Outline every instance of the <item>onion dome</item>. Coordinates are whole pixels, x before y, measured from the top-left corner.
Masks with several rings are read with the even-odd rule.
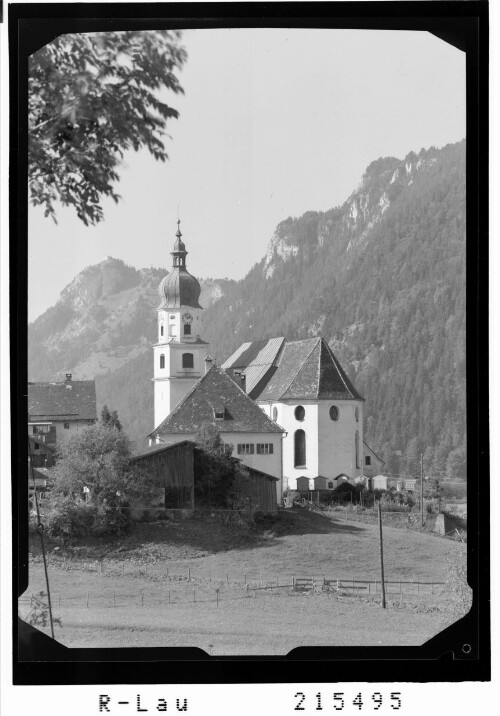
[[[179,308],[182,306],[188,306],[194,308],[203,308],[199,304],[199,298],[201,291],[199,281],[186,270],[186,257],[187,253],[180,229],[180,220],[178,220],[178,227],[174,249],[171,253],[173,260],[173,266],[171,270],[162,280],[159,286],[160,304],[158,309],[169,308]]]

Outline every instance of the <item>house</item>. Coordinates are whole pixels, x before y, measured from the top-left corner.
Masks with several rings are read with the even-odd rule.
[[[35,437],[38,443],[53,447],[65,436],[85,426],[94,423],[97,417],[96,410],[96,402],[95,381],[74,381],[71,374],[66,374],[66,380],[62,382],[28,382],[28,434]]]
[[[385,464],[367,444],[367,443],[363,441],[363,450],[364,454],[363,463],[363,473],[365,477],[373,477],[376,475],[380,474],[384,464]]]
[[[208,424],[215,426],[224,445],[231,446],[233,455],[248,467],[276,478],[277,499],[281,502],[282,479],[282,443],[284,432],[283,428],[266,416],[250,397],[220,368],[214,365],[210,366],[211,361],[207,360],[207,371],[195,384],[188,393],[174,409],[148,436],[152,444],[172,444],[187,440],[194,441],[202,428]]]
[[[297,485],[296,489],[301,492],[310,491],[319,491],[317,490],[326,491],[324,490],[330,491],[334,490],[338,485],[336,479],[331,479],[321,476],[314,478],[310,478],[302,476],[296,479]]]
[[[53,466],[55,461],[55,448],[52,446],[40,441],[37,435],[32,435],[28,436],[29,444],[28,463],[32,464],[34,468],[39,468],[43,467],[49,468]]]
[[[297,478],[303,477],[315,480],[321,477],[327,486],[341,473],[354,480],[363,474],[363,397],[358,393],[325,340],[320,337],[290,342],[281,337],[242,344],[221,366],[233,380],[240,381],[244,377],[247,393],[273,421],[282,426],[286,433],[283,443],[283,473],[286,486],[291,489],[297,489]]]

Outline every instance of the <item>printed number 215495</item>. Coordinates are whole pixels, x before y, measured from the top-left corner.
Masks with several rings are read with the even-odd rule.
[[[340,711],[344,710],[345,706],[349,707],[351,706],[356,708],[360,711],[364,707],[376,711],[384,705],[394,710],[400,710],[402,705],[401,692],[392,692],[387,696],[383,696],[379,691],[364,696],[360,691],[351,701],[351,697],[346,697],[344,692],[334,692],[329,704],[328,696],[324,698],[322,693],[318,692],[314,698],[314,706],[310,705],[310,707],[317,711],[333,708],[333,710]],[[302,691],[295,694],[296,704],[293,710],[300,711],[306,711],[306,696]]]

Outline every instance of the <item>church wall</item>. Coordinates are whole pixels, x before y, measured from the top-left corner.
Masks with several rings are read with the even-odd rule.
[[[327,477],[335,477],[343,472],[350,477],[354,478],[363,473],[362,469],[364,456],[363,443],[363,430],[362,401],[320,401],[319,406],[318,474]],[[334,421],[330,417],[329,411],[332,405],[338,406],[339,412],[338,420]],[[357,430],[359,434],[359,467],[356,467],[355,438]],[[355,413],[357,407],[360,419],[356,422]]]
[[[273,416],[273,408],[276,407],[278,412],[276,422],[284,428],[287,434],[283,440],[283,474],[285,478],[285,486],[295,490],[296,480],[299,476],[314,477],[318,476],[318,407],[316,401],[291,401],[286,403],[274,403],[270,405],[270,414],[266,409],[266,414]],[[295,467],[294,463],[295,447],[295,431],[304,430],[306,438],[306,467]],[[295,418],[295,410],[300,405],[304,407],[304,419],[300,421]]]

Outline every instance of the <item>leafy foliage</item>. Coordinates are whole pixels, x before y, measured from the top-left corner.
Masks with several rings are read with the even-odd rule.
[[[61,442],[58,459],[50,475],[50,492],[45,504],[47,529],[53,536],[73,537],[91,532],[99,534],[120,532],[129,526],[128,500],[144,499],[155,494],[155,486],[145,471],[136,466],[131,467],[128,441],[123,431],[115,424],[103,419],[95,424],[86,427]]]
[[[180,44],[180,33],[176,31],[127,31],[107,33],[83,33],[62,35],[31,56],[29,68],[29,187],[32,204],[45,207],[45,215],[56,219],[55,202],[74,207],[78,216],[86,225],[95,224],[103,219],[103,211],[100,203],[103,197],[110,197],[116,202],[120,199],[113,186],[119,178],[117,169],[125,150],[145,148],[158,160],[165,161],[167,157],[163,140],[168,119],[178,118],[178,111],[158,99],[157,91],[164,88],[176,93],[183,92],[176,75],[186,60],[186,52]]]
[[[232,451],[229,446],[225,446],[216,427],[210,423],[206,423],[200,429],[196,437],[196,442],[199,448],[195,451],[194,470],[195,492],[195,503],[200,506],[210,506],[220,508],[232,508],[245,517],[249,517],[253,512],[252,501],[247,489],[250,478],[248,471],[240,461],[232,457]]]
[[[31,597],[31,606],[30,610],[24,619],[25,622],[35,627],[47,627],[50,622],[49,607],[45,599],[48,595],[43,591],[41,591]],[[54,625],[62,626],[61,618],[53,616],[52,620]]]
[[[122,431],[122,426],[120,421],[116,409],[111,414],[106,404],[105,403],[101,411],[101,422],[105,425],[107,425],[111,427],[115,427],[118,431]]]

